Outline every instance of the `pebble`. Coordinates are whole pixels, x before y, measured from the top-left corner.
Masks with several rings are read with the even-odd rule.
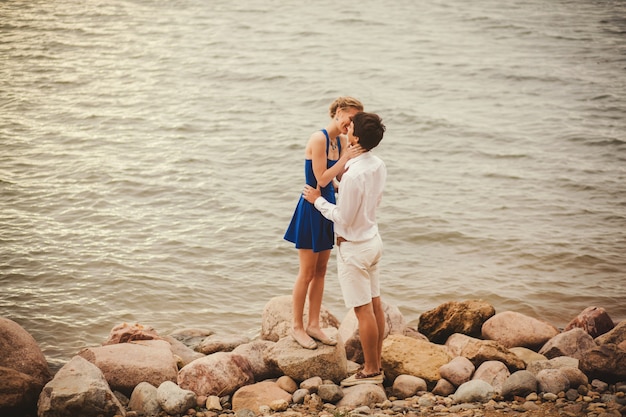
[[[331,402],[323,402],[317,394],[311,394],[305,390],[300,393],[306,394],[307,400],[300,403],[275,402],[267,406],[261,406],[258,413],[248,410],[240,410],[234,413],[230,408],[230,397],[212,398],[214,406],[221,403],[225,408],[218,413],[199,406],[198,409],[190,409],[186,415],[196,417],[372,417],[420,417],[424,416],[441,417],[506,417],[517,412],[521,416],[570,417],[619,417],[626,416],[626,384],[608,385],[594,379],[594,384],[580,387],[556,394],[550,393],[531,393],[525,397],[517,397],[512,401],[503,401],[501,396],[484,403],[471,403],[453,404],[452,398],[439,396],[429,392],[421,392],[412,397],[401,400],[391,396],[383,402],[370,406],[362,406],[352,410],[337,407]],[[126,417],[137,417],[136,413],[128,411]]]

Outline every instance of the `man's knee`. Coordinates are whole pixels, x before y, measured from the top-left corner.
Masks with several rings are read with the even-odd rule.
[[[374,315],[374,309],[372,304],[371,302],[360,306],[354,307],[354,311],[356,316],[358,320],[369,318],[369,317]]]

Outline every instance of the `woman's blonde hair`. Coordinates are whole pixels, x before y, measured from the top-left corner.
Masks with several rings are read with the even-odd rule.
[[[355,98],[347,96],[342,96],[344,97],[339,97],[333,101],[329,108],[329,113],[331,118],[334,118],[338,109],[344,110],[349,108],[353,108],[359,111],[363,111],[364,109],[363,105],[360,101]]]

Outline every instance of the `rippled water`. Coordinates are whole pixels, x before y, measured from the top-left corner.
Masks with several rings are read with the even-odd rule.
[[[378,2],[212,1],[0,1],[0,314],[21,323],[40,344],[53,367],[60,366],[84,346],[100,344],[113,326],[125,321],[152,325],[163,334],[181,327],[204,326],[221,333],[257,334],[264,305],[273,296],[289,294],[298,268],[297,252],[282,238],[303,184],[303,148],[310,133],[326,125],[328,104],[338,95],[354,95],[383,117],[389,130],[377,153],[388,163],[389,179],[379,221],[385,246],[383,298],[399,307],[409,321],[444,301],[483,298],[500,310],[515,310],[563,326],[589,304],[605,307],[615,322],[626,318],[626,5],[625,1],[397,1],[392,5]],[[345,313],[331,257],[324,304],[341,319]]]

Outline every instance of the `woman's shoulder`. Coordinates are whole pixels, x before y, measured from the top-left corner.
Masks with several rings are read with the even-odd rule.
[[[312,133],[307,143],[306,148],[306,158],[309,159],[311,158],[313,154],[318,154],[325,153],[326,145],[326,138],[323,132],[321,130]]]
[[[322,144],[325,146],[326,141],[326,137],[324,133],[320,130],[312,133],[309,138],[309,144],[314,145],[318,145]]]

